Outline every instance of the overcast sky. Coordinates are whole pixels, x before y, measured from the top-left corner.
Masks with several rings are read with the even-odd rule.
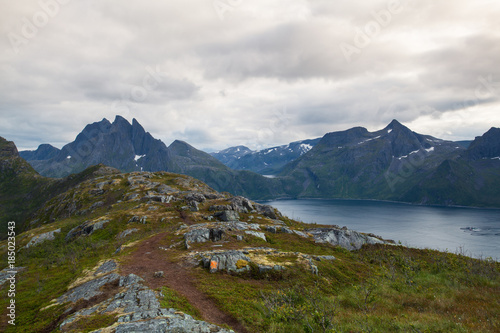
[[[80,1],[70,0],[0,0],[0,136],[15,142],[19,149],[35,148],[43,142],[59,147],[73,140],[86,124],[106,118],[112,122],[118,113],[131,121],[134,117],[154,136],[169,144],[176,139],[184,140],[200,149],[221,149],[241,144],[257,149],[303,139],[320,137],[329,132],[360,126],[373,130],[382,129],[394,118],[417,132],[451,140],[472,139],[494,126],[500,128],[500,0],[387,0],[383,1],[333,0],[129,0],[125,1],[93,0]]]

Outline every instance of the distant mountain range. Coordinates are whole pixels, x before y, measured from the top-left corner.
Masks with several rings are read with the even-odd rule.
[[[310,150],[319,142],[321,138],[314,139],[294,142],[287,145],[273,147],[258,151],[251,151],[248,147],[242,146],[231,147],[221,151],[210,154],[227,166],[235,170],[248,170],[265,175],[277,175],[285,165],[293,161]]]
[[[361,127],[326,134],[320,139],[306,140],[253,152],[245,146],[232,147],[211,155],[197,149],[185,142],[175,141],[169,146],[154,138],[134,119],[131,124],[118,115],[112,124],[107,119],[88,125],[76,139],[59,150],[49,145],[42,145],[35,151],[27,151],[19,153],[42,175],[52,177],[63,177],[100,163],[125,171],[166,171],[190,175],[203,181],[218,191],[225,191],[255,199],[290,198],[342,198],[390,200],[421,204],[455,205],[500,207],[500,129],[493,128],[473,141],[452,142],[416,133],[395,120],[382,130],[371,132]],[[276,176],[272,180],[260,174]]]

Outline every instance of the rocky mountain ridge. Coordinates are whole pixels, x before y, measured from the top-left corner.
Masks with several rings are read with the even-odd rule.
[[[257,174],[235,171],[230,169],[208,154],[182,141],[176,140],[167,147],[161,140],[156,139],[148,132],[133,118],[131,125],[125,118],[117,115],[112,124],[106,119],[87,125],[74,141],[66,145],[54,155],[54,150],[50,156],[43,153],[48,147],[43,145],[36,151],[22,153],[29,158],[44,156],[49,159],[32,159],[27,161],[42,175],[48,177],[65,177],[71,174],[81,172],[88,167],[98,164],[104,164],[115,168],[123,172],[140,171],[164,171],[185,174],[198,178],[218,190],[249,196],[263,195],[269,198],[275,195],[280,195],[280,186],[269,182],[263,177]]]

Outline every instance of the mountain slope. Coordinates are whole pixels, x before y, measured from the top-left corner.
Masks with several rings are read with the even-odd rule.
[[[287,145],[273,147],[257,151],[252,151],[248,148],[244,146],[239,146],[228,148],[219,152],[210,154],[230,168],[237,170],[246,170],[255,172],[264,175],[276,175],[288,163],[296,159],[307,152],[321,140],[319,139],[305,140],[293,142]]]
[[[23,151],[19,152],[20,156],[27,161],[36,160],[46,160],[50,159],[54,157],[58,154],[60,150],[57,148],[49,144],[41,144],[36,150],[32,151]]]
[[[287,165],[279,175],[287,181],[286,192],[293,196],[301,197],[348,198],[401,200],[408,188],[412,187],[418,179],[441,164],[445,160],[458,158],[465,149],[454,143],[415,133],[394,119],[387,127],[379,131],[370,132],[360,126],[346,131],[327,133],[316,146],[303,156]]]
[[[402,200],[423,203],[435,203],[451,205],[500,207],[500,128],[492,128],[482,136],[477,137],[460,157],[454,160],[445,160],[434,170],[430,171],[417,184],[401,197]]]

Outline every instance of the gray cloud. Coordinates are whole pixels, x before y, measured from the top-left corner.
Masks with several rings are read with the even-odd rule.
[[[73,139],[86,124],[120,114],[130,119],[137,118],[148,131],[168,144],[175,139],[182,139],[200,148],[222,149],[230,145],[245,144],[255,148],[281,144],[355,126],[377,129],[396,118],[417,131],[454,139],[472,138],[493,126],[500,126],[500,69],[497,65],[500,54],[500,4],[488,0],[402,1],[391,13],[390,1],[270,0],[257,0],[250,2],[229,2],[232,7],[222,14],[215,11],[212,1],[194,0],[159,2],[73,1],[52,8],[53,13],[46,13],[46,22],[37,22],[45,13],[39,2],[34,0],[19,2],[0,0],[0,35],[0,71],[0,135],[16,142],[20,148],[32,148],[46,142],[59,146]],[[355,48],[348,57],[345,53],[345,44]],[[31,23],[37,33],[28,34]]]

